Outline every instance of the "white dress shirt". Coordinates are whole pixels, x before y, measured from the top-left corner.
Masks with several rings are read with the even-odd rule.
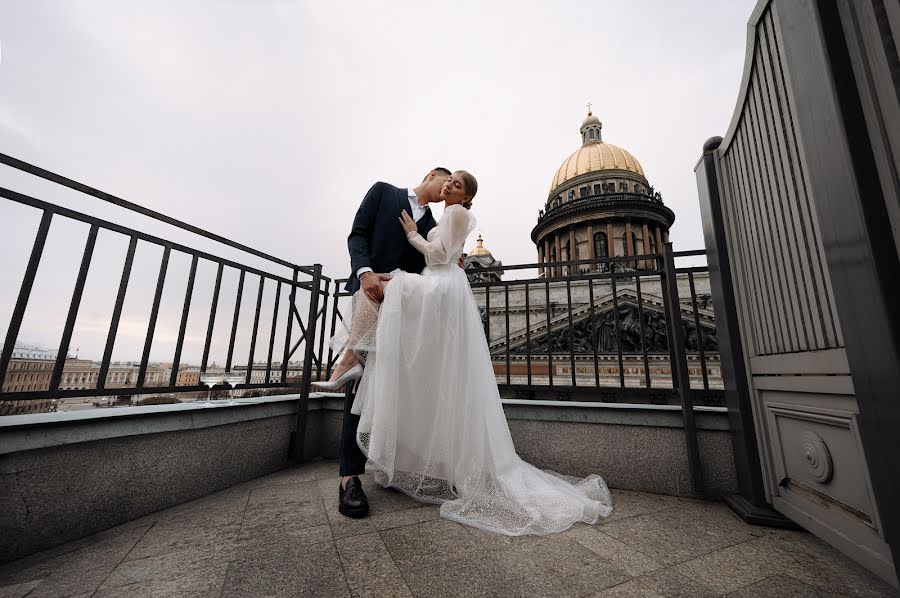
[[[408,200],[410,204],[413,219],[417,222],[424,216],[428,208],[427,204],[425,205],[420,205],[417,196],[414,191],[414,186],[408,187]],[[360,278],[364,273],[373,271],[371,267],[360,267],[356,273],[357,277]]]

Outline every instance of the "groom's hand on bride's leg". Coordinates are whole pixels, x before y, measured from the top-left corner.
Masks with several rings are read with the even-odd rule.
[[[391,276],[383,274],[377,274],[373,272],[365,272],[360,280],[362,292],[371,301],[375,303],[380,303],[384,300],[383,289],[384,283],[391,280]]]

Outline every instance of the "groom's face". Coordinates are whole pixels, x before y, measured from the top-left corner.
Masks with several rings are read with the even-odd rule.
[[[427,178],[426,185],[430,193],[429,193],[432,198],[432,202],[442,201],[443,199],[440,195],[444,183],[450,178],[449,175],[436,171],[432,171]]]

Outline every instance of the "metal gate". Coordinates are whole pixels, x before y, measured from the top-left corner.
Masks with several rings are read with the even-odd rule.
[[[750,19],[744,72],[734,116],[725,137],[708,141],[697,173],[713,286],[716,313],[727,322],[728,347],[723,346],[723,372],[732,379],[725,387],[736,434],[735,445],[748,512],[764,502],[896,585],[897,580],[883,515],[896,519],[896,482],[886,479],[882,449],[888,447],[878,428],[889,424],[871,417],[885,401],[870,384],[872,363],[865,363],[856,325],[864,289],[851,289],[846,263],[853,260],[875,264],[877,279],[897,264],[896,252],[885,258],[866,251],[874,240],[871,229],[865,239],[841,239],[847,223],[834,222],[833,203],[861,197],[860,169],[840,92],[841,60],[851,40],[844,29],[856,19],[885,12],[879,0],[849,3],[841,0],[761,0]],[[896,359],[896,314],[885,314],[884,351]],[[895,405],[881,414],[897,413]]]

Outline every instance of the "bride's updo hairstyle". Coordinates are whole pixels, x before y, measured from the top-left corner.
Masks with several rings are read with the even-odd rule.
[[[466,193],[470,198],[461,204],[465,209],[470,209],[472,205],[472,201],[477,192],[478,184],[474,176],[468,172],[463,170],[459,170],[454,173],[461,178],[465,186]]]

